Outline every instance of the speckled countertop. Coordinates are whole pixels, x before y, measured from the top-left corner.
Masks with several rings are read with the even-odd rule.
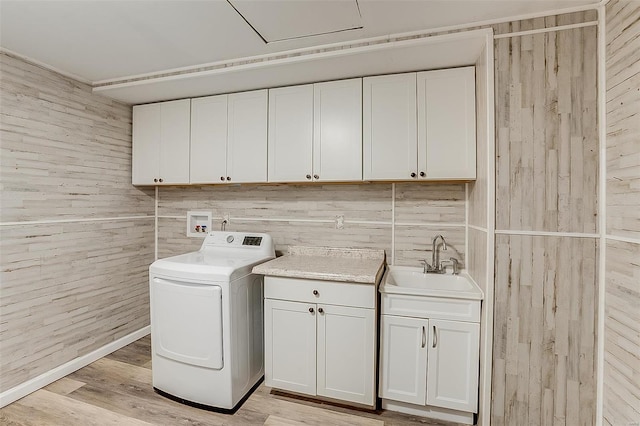
[[[335,248],[323,247],[311,247],[291,246],[288,254],[253,267],[253,273],[274,276],[321,280],[370,284],[377,284],[384,270],[385,255],[384,250]]]

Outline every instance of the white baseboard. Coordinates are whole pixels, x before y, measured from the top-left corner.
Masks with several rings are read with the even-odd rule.
[[[80,357],[74,359],[47,372],[5,391],[0,394],[0,408],[4,407],[9,404],[33,392],[58,380],[119,349],[149,334],[150,332],[150,326],[146,326],[117,340]]]

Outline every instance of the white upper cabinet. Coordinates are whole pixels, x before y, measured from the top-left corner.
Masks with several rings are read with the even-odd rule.
[[[394,75],[363,78],[363,104],[364,180],[409,180],[416,176],[417,168],[417,137],[416,114],[416,73]]]
[[[190,183],[223,183],[267,182],[267,90],[255,91],[193,99],[191,118],[191,160]]]
[[[190,131],[190,99],[135,106],[133,108],[133,143],[132,166],[132,184],[137,185],[182,184],[189,183],[189,153]]]
[[[269,119],[268,142],[268,182],[304,182],[312,180],[313,105],[313,85],[298,86],[269,89]]]
[[[471,67],[350,79],[135,106],[133,110],[133,185],[287,182],[325,182],[417,180],[471,180],[476,178],[475,70]]]
[[[475,73],[474,67],[462,68],[363,78],[364,180],[440,180],[475,179],[476,175]]]
[[[277,182],[346,181],[362,180],[362,79],[355,79],[273,89],[269,90],[269,182]]]
[[[208,97],[192,99],[191,111],[190,183],[208,183],[225,181],[227,174],[226,168],[227,148],[227,104],[228,94]]]
[[[314,84],[314,127],[313,150],[313,181],[353,181],[362,179],[362,78]]]
[[[231,94],[228,98],[228,134],[227,157],[227,174],[231,182],[239,183],[250,182],[267,182],[267,102],[268,90],[263,90]]]
[[[476,133],[475,110],[475,67],[462,68],[421,72],[417,74],[418,104],[418,169],[419,177],[429,179],[476,179]]]

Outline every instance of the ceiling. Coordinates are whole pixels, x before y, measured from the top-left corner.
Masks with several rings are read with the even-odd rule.
[[[213,63],[335,43],[342,43],[399,33],[423,31],[444,27],[595,4],[598,0],[196,0],[44,0],[0,0],[0,46],[4,49],[95,85],[99,85],[138,76]]]

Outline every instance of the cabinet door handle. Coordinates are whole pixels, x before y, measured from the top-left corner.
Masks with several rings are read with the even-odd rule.
[[[311,175],[309,174],[307,174],[306,177],[306,179],[310,180],[311,179]]]
[[[425,177],[425,172],[422,171],[419,173],[420,177]]]
[[[323,308],[318,308],[318,313],[323,314],[324,312]]]
[[[413,178],[417,177],[416,176],[416,173],[414,172],[413,172],[409,175]]]
[[[163,182],[163,179],[161,178],[160,177],[159,182]]]
[[[433,343],[432,348],[436,348],[437,344],[437,330],[435,324],[433,327],[434,338],[433,336]]]
[[[158,182],[158,179],[156,178],[154,178],[154,182]]]
[[[309,312],[313,314],[314,313],[314,309],[315,308],[311,307],[307,310],[309,310]]]
[[[319,294],[320,293],[316,290],[313,290],[313,295],[318,296]]]
[[[231,181],[231,177],[227,176],[226,179],[227,181]]]
[[[421,348],[425,348],[426,344],[426,327],[424,326],[422,326],[422,337]]]
[[[221,181],[224,181],[225,179],[224,175],[223,177],[222,175],[220,178]]]
[[[319,179],[319,175],[315,174],[313,175],[314,179]]]

